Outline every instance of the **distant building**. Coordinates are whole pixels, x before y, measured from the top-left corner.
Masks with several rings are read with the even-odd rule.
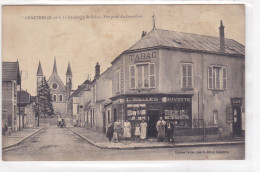
[[[69,62],[66,74],[66,85],[64,85],[58,74],[57,69],[56,63],[56,59],[54,59],[54,61],[53,70],[51,75],[47,81],[50,88],[53,102],[54,112],[56,116],[60,116],[63,118],[70,118],[69,114],[68,116],[67,108],[68,100],[71,92],[72,84],[72,73],[70,65],[70,63]],[[37,76],[37,92],[39,87],[42,83],[42,80],[44,76],[43,73],[42,67],[40,61],[38,67],[38,68],[36,76]]]
[[[35,114],[33,110],[33,106],[31,96],[27,91],[23,90],[21,92],[20,104],[18,100],[18,107],[21,106],[21,115],[20,126],[22,126],[22,128],[27,127],[25,126],[30,127],[35,125]],[[20,95],[20,91],[17,92],[18,97],[18,99]]]
[[[109,68],[104,72],[100,75],[100,65],[97,63],[95,67],[95,75],[94,80],[91,81],[89,85],[90,91],[90,95],[88,90],[85,94],[80,96],[80,100],[83,95],[84,100],[82,104],[79,105],[85,108],[81,110],[82,114],[84,109],[84,114],[85,115],[80,115],[85,118],[80,120],[84,120],[85,126],[101,132],[105,132],[105,130],[107,122],[107,117],[109,118],[106,114],[105,108],[105,104],[111,99],[109,99],[112,95],[112,72],[111,68]]]
[[[207,36],[159,29],[155,27],[148,33],[143,35],[141,39],[131,47],[123,52],[116,58],[112,62],[112,118],[114,121],[118,119],[122,122],[129,120],[133,126],[138,123],[143,119],[148,122],[148,137],[156,137],[157,133],[156,128],[156,123],[161,116],[167,121],[174,121],[176,124],[176,132],[180,135],[190,135],[194,138],[201,138],[204,131],[209,135],[213,135],[221,132],[223,137],[241,137],[244,131],[243,122],[245,99],[245,46],[232,39],[228,39],[224,37],[224,27],[222,21],[219,29],[220,37]]]
[[[21,83],[21,79],[19,67],[19,63],[17,62],[2,62],[2,108],[5,112],[7,115],[7,119],[8,127],[11,127],[13,131],[14,131],[18,130],[19,124],[19,118],[17,106],[17,100],[18,102],[17,93],[17,88]]]

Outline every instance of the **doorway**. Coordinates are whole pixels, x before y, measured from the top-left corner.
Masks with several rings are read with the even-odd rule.
[[[241,115],[241,108],[239,107],[233,107],[233,131],[234,137],[242,137],[242,130]]]
[[[157,137],[157,133],[156,124],[159,119],[159,110],[151,110],[153,111],[148,111],[148,129],[147,133],[148,137]]]

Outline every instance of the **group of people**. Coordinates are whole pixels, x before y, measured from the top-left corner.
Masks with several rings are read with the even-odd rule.
[[[108,124],[107,131],[107,138],[108,138],[110,142],[111,142],[113,138],[115,142],[117,142],[121,134],[122,136],[125,140],[129,140],[131,138],[132,134],[132,129],[131,124],[127,119],[123,124],[122,128],[121,125],[122,124],[118,121],[114,122],[114,124],[112,123]],[[134,133],[135,139],[136,141],[141,140],[145,140],[147,135],[147,124],[143,119],[142,122],[140,124],[136,124],[134,128]]]
[[[127,120],[123,123],[122,127],[121,124],[118,119],[118,121],[108,124],[106,135],[110,143],[112,139],[116,142],[118,142],[119,137],[123,137],[125,140],[129,140],[131,138],[132,134],[132,130],[131,123]],[[161,116],[160,118],[156,124],[158,142],[164,141],[167,135],[168,142],[173,143],[174,141],[174,131],[175,125],[173,121],[171,121],[165,122]],[[136,123],[134,127],[134,131],[135,141],[144,140],[147,138],[147,124],[143,119],[141,123]]]
[[[157,137],[158,135],[158,142],[164,141],[164,140],[167,134],[167,136],[168,142],[173,143],[174,141],[174,135],[175,125],[173,121],[168,121],[167,123],[164,121],[162,117],[161,116],[158,122],[157,121],[156,128],[158,133]]]

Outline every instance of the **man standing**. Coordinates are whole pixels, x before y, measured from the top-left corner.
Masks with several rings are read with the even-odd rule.
[[[160,118],[156,125],[157,130],[158,134],[158,142],[160,142],[164,140],[165,136],[165,127],[166,123],[161,116]]]

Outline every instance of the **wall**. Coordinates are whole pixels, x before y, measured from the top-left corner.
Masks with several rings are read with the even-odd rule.
[[[18,120],[17,115],[17,89],[16,82],[14,81],[3,81],[2,84],[2,109],[6,109],[7,111],[9,120],[8,121],[8,126],[12,127],[13,130],[17,130],[17,121],[15,120]],[[14,86],[15,83],[15,88]],[[15,105],[15,109],[14,107]]]
[[[232,126],[226,123],[226,110],[227,106],[231,106],[230,99],[235,97],[239,97],[244,98],[244,84],[243,73],[244,59],[240,57],[234,57],[217,55],[209,54],[203,54],[194,52],[190,52],[167,50],[160,50],[160,51],[159,90],[160,93],[186,94],[193,94],[192,99],[192,115],[193,119],[204,119],[207,126],[213,126],[213,111],[216,110],[218,111],[218,127],[223,128],[224,135],[227,136],[232,132]],[[222,66],[227,68],[227,90],[220,90],[216,91],[208,89],[208,66],[215,65]],[[193,64],[194,88],[186,90],[181,88],[181,62],[188,62]]]

